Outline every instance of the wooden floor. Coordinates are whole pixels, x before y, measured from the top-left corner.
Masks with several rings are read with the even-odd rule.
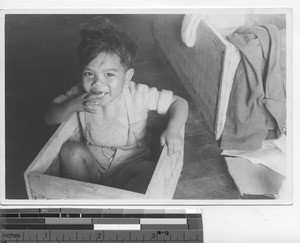
[[[41,16],[21,15],[17,16],[6,16],[5,51],[5,103],[6,181],[6,199],[27,199],[23,175],[25,170],[53,133],[58,126],[47,126],[43,119],[45,109],[53,97],[64,92],[72,85],[79,82],[80,75],[76,50],[79,37],[78,32],[78,26],[92,17],[87,15],[70,15],[66,16],[45,15]],[[239,199],[240,195],[235,185],[227,171],[226,165],[217,144],[199,112],[186,92],[183,86],[154,39],[151,24],[155,16],[151,15],[115,15],[110,17],[115,21],[126,28],[138,42],[139,54],[135,64],[135,74],[133,80],[139,82],[162,89],[172,89],[174,93],[187,99],[190,107],[188,120],[186,125],[184,165],[174,198],[179,199]]]

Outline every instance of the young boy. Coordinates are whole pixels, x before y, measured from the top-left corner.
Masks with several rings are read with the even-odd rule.
[[[187,101],[175,95],[170,91],[165,90],[159,91],[155,88],[150,88],[143,84],[135,84],[131,79],[134,73],[131,63],[136,55],[137,47],[136,43],[124,32],[105,18],[97,17],[85,25],[81,32],[82,38],[78,48],[80,63],[82,70],[82,82],[70,89],[65,95],[61,95],[55,98],[45,117],[47,124],[57,124],[62,122],[75,112],[79,112],[79,116],[84,138],[84,142],[67,141],[60,150],[60,168],[64,177],[78,180],[107,185],[137,192],[145,193],[156,164],[148,159],[150,152],[144,141],[147,115],[147,110],[155,110],[161,114],[170,113],[170,119],[166,129],[161,136],[161,145],[167,144],[169,155],[180,151],[182,140],[180,131],[187,119],[188,107]]]

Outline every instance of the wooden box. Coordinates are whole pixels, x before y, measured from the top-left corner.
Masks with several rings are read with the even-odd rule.
[[[27,192],[29,199],[172,199],[183,165],[183,145],[180,153],[177,153],[171,156],[167,156],[167,148],[165,145],[161,151],[159,144],[159,136],[161,132],[166,124],[166,119],[161,116],[150,113],[149,115],[147,129],[149,134],[147,140],[157,162],[156,168],[154,172],[145,194],[137,193],[129,191],[96,184],[89,183],[63,178],[59,176],[59,166],[58,155],[62,144],[68,140],[80,140],[79,122],[77,114],[73,114],[68,120],[61,124],[53,135],[27,169],[24,174]],[[181,131],[184,136],[184,127]]]
[[[235,72],[240,61],[240,54],[237,48],[228,41],[215,30],[202,20],[197,27],[197,37],[195,45],[191,48],[186,46],[182,40],[180,33],[183,15],[158,15],[155,22],[155,37],[170,63],[178,76],[181,80],[185,88],[195,104],[197,108],[203,115],[203,117],[210,130],[215,136],[216,140],[219,140],[222,134],[226,118],[228,103]]]

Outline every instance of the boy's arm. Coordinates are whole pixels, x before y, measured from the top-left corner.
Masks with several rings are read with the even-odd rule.
[[[75,98],[72,98],[62,103],[52,103],[49,108],[46,114],[45,115],[45,119],[46,123],[50,125],[59,124],[64,121],[73,113],[79,109],[76,107],[76,103]]]
[[[92,113],[97,113],[97,109],[94,109],[97,104],[96,98],[97,100],[98,96],[99,95],[80,92],[75,96],[71,97],[67,97],[63,102],[53,102],[50,106],[45,116],[45,119],[46,123],[50,125],[59,124],[64,121],[72,114],[75,112],[80,111],[84,111]]]
[[[168,154],[171,155],[181,150],[182,137],[180,134],[180,130],[184,125],[187,119],[188,113],[188,104],[186,100],[178,96],[174,95],[173,95],[169,109],[170,118],[167,127],[163,133],[161,137],[161,145],[162,145],[166,144],[168,148]]]

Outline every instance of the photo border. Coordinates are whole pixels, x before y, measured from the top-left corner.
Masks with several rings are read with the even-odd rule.
[[[25,9],[15,10],[17,9],[1,10],[1,34],[4,33],[4,19],[6,14],[121,14],[140,14],[144,11],[142,14],[188,14],[202,13],[217,14],[226,12],[242,14],[243,13],[249,13],[249,10],[256,14],[286,14],[287,52],[286,64],[287,68],[287,125],[289,134],[287,137],[288,154],[287,152],[288,170],[288,178],[292,177],[289,181],[289,188],[293,189],[292,181],[293,181],[293,165],[289,163],[293,160],[292,149],[293,133],[292,116],[293,118],[292,93],[293,89],[292,70],[292,37],[293,33],[292,26],[292,20],[293,16],[292,12],[292,8],[210,8],[183,8],[181,9],[172,8],[168,9],[30,9],[32,10]],[[233,206],[244,205],[293,205],[293,194],[291,190],[287,199],[283,200],[251,200],[247,199],[241,200],[180,200],[120,200],[116,201],[106,200],[91,200],[89,203],[84,200],[12,200],[5,198],[5,163],[1,163],[1,183],[0,191],[2,205],[44,205],[71,205],[75,206],[80,205],[112,205],[116,206],[129,205],[141,205],[174,206],[178,205],[183,206],[208,205],[229,205]],[[5,101],[4,96],[1,92],[1,113],[4,114],[5,106]],[[5,153],[5,140],[1,139],[1,155]],[[5,66],[5,55],[1,55],[1,67]],[[0,89],[4,92],[6,83],[1,81]],[[5,134],[5,126],[1,126],[0,134]],[[1,53],[5,53],[5,46],[1,44]],[[1,80],[5,81],[5,74],[1,71]],[[4,116],[1,116],[1,124],[5,124]],[[3,34],[1,42],[4,43],[5,34]]]

